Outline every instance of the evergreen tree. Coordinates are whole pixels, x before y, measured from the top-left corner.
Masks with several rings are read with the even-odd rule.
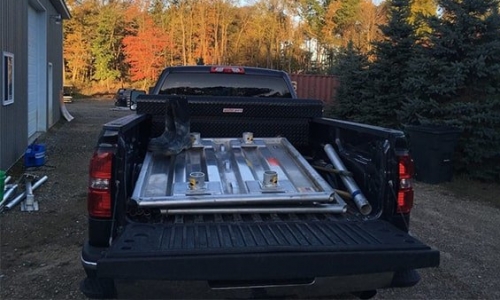
[[[410,0],[391,0],[389,4],[390,19],[387,25],[380,27],[386,39],[379,42],[374,43],[376,59],[371,65],[369,69],[369,79],[365,87],[364,96],[368,100],[364,102],[362,108],[365,121],[371,124],[393,128],[399,128],[400,124],[397,113],[401,108],[404,99],[406,94],[403,88],[403,81],[408,75],[408,64],[413,54],[413,49],[416,41],[413,27],[409,24],[408,19],[410,15]]]
[[[440,0],[439,5],[442,10],[442,15],[429,18],[431,33],[427,35],[425,42],[417,47],[418,51],[411,63],[411,72],[405,83],[406,90],[412,91],[401,113],[402,119],[411,124],[434,124],[454,126],[463,130],[459,144],[455,164],[457,170],[468,174],[475,178],[500,181],[500,20],[498,0]]]
[[[346,48],[342,48],[336,58],[337,62],[331,72],[338,76],[340,84],[336,92],[336,101],[335,105],[331,110],[327,110],[327,114],[338,118],[361,122],[366,121],[362,112],[362,107],[364,100],[363,90],[367,81],[367,75],[368,59],[359,50],[354,47],[354,43],[351,41]]]
[[[359,23],[361,22],[359,13],[360,9],[361,0],[339,0],[340,7],[337,11],[333,19],[336,26],[336,33],[341,34],[346,30],[347,30],[358,22]]]
[[[417,35],[421,35],[425,33],[430,33],[430,29],[428,25],[423,19],[427,18],[431,16],[435,16],[437,12],[436,0],[413,0],[411,4],[410,9],[411,13],[409,19],[409,23],[415,26]]]

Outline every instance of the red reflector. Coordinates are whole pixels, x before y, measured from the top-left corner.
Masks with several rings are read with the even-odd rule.
[[[413,206],[413,203],[414,193],[412,189],[406,189],[404,190],[400,190],[398,193],[397,213],[401,213],[405,214],[410,213]]]
[[[111,217],[111,188],[112,166],[113,152],[96,151],[93,156],[90,162],[89,173],[89,188],[87,201],[88,205],[88,211],[90,216],[97,217],[107,218]]]
[[[215,67],[211,67],[210,73],[227,73],[240,74],[244,74],[245,72],[244,68],[240,67],[229,67],[217,66]]]
[[[90,188],[88,194],[88,209],[89,215],[94,217],[109,218],[111,217],[111,196],[109,190],[105,191],[98,190]]]
[[[101,151],[96,151],[91,159],[90,166],[90,177],[95,178],[107,179],[111,179],[112,162],[113,154],[114,153]]]
[[[402,178],[412,178],[414,174],[414,164],[412,159],[409,155],[399,156],[399,177]]]
[[[405,214],[410,213],[413,206],[414,194],[412,184],[412,180],[414,173],[414,164],[412,158],[408,155],[399,156],[399,186],[397,204],[396,212]]]

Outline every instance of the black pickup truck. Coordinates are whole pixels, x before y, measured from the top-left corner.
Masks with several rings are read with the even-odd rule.
[[[416,269],[439,266],[440,254],[408,233],[413,199],[412,177],[413,165],[403,132],[323,117],[323,102],[311,99],[298,99],[287,74],[281,71],[246,67],[189,66],[166,68],[149,94],[138,96],[134,113],[104,125],[90,163],[88,202],[88,237],[83,246],[81,260],[87,276],[81,283],[81,291],[90,298],[111,298],[117,296],[114,280],[119,279],[204,280],[213,288],[259,288],[300,285],[315,289],[315,283],[326,281],[338,293],[352,292],[365,297],[373,296],[377,289],[414,286],[420,279]],[[173,97],[187,97],[190,115],[191,148],[169,157],[148,152],[148,141],[164,132],[166,107]]]

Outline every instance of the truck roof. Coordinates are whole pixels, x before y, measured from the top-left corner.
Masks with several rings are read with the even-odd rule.
[[[264,68],[255,67],[237,66],[231,66],[209,65],[197,65],[195,66],[179,66],[169,67],[165,68],[163,72],[195,72],[193,73],[200,72],[210,72],[213,67],[235,67],[244,69],[245,74],[254,75],[258,75],[275,76],[279,77],[288,76],[286,72],[279,70]]]

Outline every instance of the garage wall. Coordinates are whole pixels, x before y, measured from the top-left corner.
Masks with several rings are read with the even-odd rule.
[[[62,23],[58,24],[53,16],[61,14],[53,6],[57,6],[60,10],[65,8],[64,2],[60,0],[0,0],[0,54],[2,58],[4,51],[14,54],[14,103],[3,106],[0,99],[0,170],[7,170],[22,156],[28,144],[41,133],[45,132],[61,119],[60,111],[59,96],[63,84],[62,76]],[[39,63],[36,73],[29,73],[28,60],[28,14],[30,10],[36,17],[37,34],[41,34],[43,39],[36,47],[42,48],[31,53],[39,56],[32,58],[32,62]],[[37,104],[35,112],[31,109],[32,117],[37,119],[35,128],[28,129],[29,104],[29,82],[36,86],[36,94],[32,98]],[[0,98],[3,94],[3,72],[0,72]],[[3,71],[3,59],[0,60],[0,71]],[[53,85],[48,86],[49,82]]]
[[[0,169],[4,170],[11,166],[15,161],[21,157],[27,144],[27,92],[26,88],[27,80],[27,49],[26,45],[27,33],[27,9],[28,1],[10,0],[0,0],[0,53],[2,57],[0,64],[0,70],[3,70],[3,51],[7,51],[14,54],[14,103],[4,106],[0,103]],[[3,98],[3,85],[4,79],[3,74],[0,74],[0,94]]]

